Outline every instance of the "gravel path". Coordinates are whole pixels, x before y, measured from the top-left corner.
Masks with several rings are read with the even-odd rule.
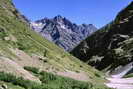
[[[122,89],[133,89],[133,78],[107,78],[108,81],[109,79],[109,83],[105,83],[105,85],[111,88]]]

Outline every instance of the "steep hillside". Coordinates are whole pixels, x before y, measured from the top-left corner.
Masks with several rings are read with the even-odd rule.
[[[7,85],[11,86],[11,89],[24,89],[22,88],[29,89],[54,89],[55,86],[59,89],[59,87],[62,89],[67,89],[66,86],[69,89],[73,87],[81,89],[81,87],[94,87],[90,84],[96,84],[98,85],[93,86],[97,89],[96,87],[103,87],[100,89],[104,89],[103,82],[105,81],[103,78],[104,75],[100,72],[84,63],[80,61],[54,44],[45,39],[41,36],[32,30],[30,28],[25,19],[25,17],[20,14],[15,8],[11,0],[0,0],[0,83],[5,81]],[[68,86],[67,82],[73,82],[72,86]],[[38,82],[36,83],[31,83],[31,81]],[[20,88],[16,86],[14,86],[19,84]],[[54,77],[58,75],[61,75],[57,77]],[[41,82],[44,85],[40,85]],[[80,84],[84,86],[79,86]],[[6,74],[6,73],[10,73],[11,74]],[[81,82],[81,81],[85,81],[86,82]],[[46,82],[50,81],[50,83]],[[86,88],[84,89],[88,89],[90,88]],[[50,86],[50,88],[47,87]],[[2,72],[7,72],[5,73]],[[51,72],[49,73],[46,72]],[[63,77],[60,76],[65,76]],[[24,77],[22,78],[19,77]],[[59,82],[57,83],[54,82]]]
[[[39,20],[36,21],[31,23],[31,27],[37,32],[41,34],[42,36],[58,45],[59,47],[63,48],[68,51],[70,51],[76,46],[83,40],[92,33],[96,31],[97,29],[94,25],[90,24],[87,24],[77,25],[73,23],[64,17],[63,17],[59,15],[51,19],[46,18]]]
[[[121,11],[116,17],[116,19],[90,36],[85,40],[78,45],[71,53],[78,58],[85,62],[86,62],[91,65],[95,67],[100,70],[105,70],[105,71],[109,70],[113,70],[118,68],[119,69],[120,67],[125,65],[133,61],[133,2],[131,2],[128,6]]]

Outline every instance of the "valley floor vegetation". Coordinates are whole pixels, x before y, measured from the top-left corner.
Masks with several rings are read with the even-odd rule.
[[[25,89],[109,89],[111,88],[106,88],[102,86],[102,87],[97,86],[92,84],[93,83],[82,82],[84,81],[79,81],[69,78],[60,76],[50,73],[43,71],[39,71],[39,69],[38,68],[26,66],[26,67],[23,68],[27,70],[36,76],[40,78],[38,79],[40,79],[42,83],[40,83],[42,84],[38,83],[28,80],[26,80],[21,77],[17,77],[9,73],[1,72],[0,73],[0,81],[5,81],[3,82],[11,83],[11,84],[19,86]]]

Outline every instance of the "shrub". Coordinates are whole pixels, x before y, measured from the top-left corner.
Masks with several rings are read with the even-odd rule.
[[[45,50],[44,51],[43,56],[46,57],[47,56],[47,52],[49,51]]]
[[[129,78],[133,77],[133,73],[127,75],[125,75],[124,78]]]
[[[8,35],[4,29],[0,27],[0,38],[3,39],[4,39],[4,37],[8,36]]]
[[[102,77],[97,73],[95,73],[95,76],[100,77]]]
[[[25,66],[24,69],[34,73],[37,74],[39,73],[39,69],[35,67]]]
[[[26,50],[27,48],[25,45],[20,42],[16,42],[16,43],[18,47],[18,49],[22,50]]]
[[[50,83],[48,82],[53,81],[57,79],[57,76],[51,73],[43,72],[44,71],[40,72],[41,77],[40,80],[44,83]]]

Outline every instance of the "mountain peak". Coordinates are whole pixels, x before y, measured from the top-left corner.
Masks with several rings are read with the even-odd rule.
[[[58,15],[53,18],[53,19],[57,21],[59,20],[63,20],[65,18],[63,17],[64,16]]]
[[[60,15],[56,15],[58,16],[55,16],[55,18],[64,18],[64,17]]]
[[[64,17],[60,15],[58,15],[53,18],[48,19],[48,18],[43,19],[41,20],[37,20],[41,22],[35,22],[35,26],[34,24],[31,24],[32,28],[36,31],[38,32],[43,36],[49,40],[54,42],[59,46],[63,48],[68,51],[72,50],[77,44],[79,44],[80,41],[84,40],[87,36],[93,32],[94,32],[98,29],[95,26],[87,24],[78,25],[73,23]]]

